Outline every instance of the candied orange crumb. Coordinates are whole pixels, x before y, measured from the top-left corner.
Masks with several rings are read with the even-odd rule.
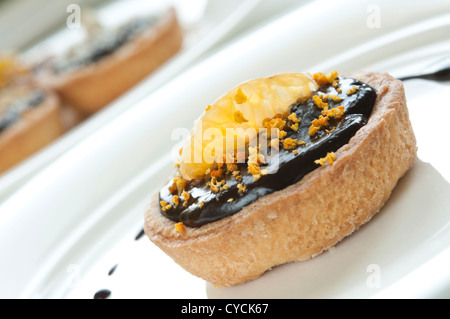
[[[187,206],[188,204],[188,202],[190,198],[190,193],[189,193],[185,191],[183,191],[181,195],[183,197],[184,201],[183,206]]]
[[[238,170],[238,168],[237,164],[233,163],[229,163],[228,165],[227,163],[227,171],[232,172],[234,172]]]
[[[173,206],[169,204],[168,205],[162,206],[162,210],[165,211],[170,210]]]
[[[319,131],[321,127],[319,126],[317,126],[311,125],[309,129],[309,135],[312,136],[318,131]]]
[[[323,73],[318,72],[313,75],[313,80],[320,86],[321,86],[328,83],[328,80],[325,74]]]
[[[221,177],[223,173],[223,170],[219,168],[220,169],[214,170],[210,173],[211,177]]]
[[[320,114],[319,118],[312,121],[312,125],[317,126],[325,126],[329,125],[328,118],[329,120],[328,116],[325,117],[321,115]]]
[[[289,127],[294,131],[297,132],[299,128],[299,124],[297,123],[294,124]]]
[[[336,159],[336,156],[334,152],[328,152],[326,156],[317,160],[315,160],[315,163],[320,165],[324,165],[327,161],[331,164],[333,164]]]
[[[334,83],[338,76],[338,72],[336,71],[332,71],[329,75],[319,72],[314,74],[313,76],[313,80],[320,86],[327,84],[331,84]]]
[[[313,120],[311,125],[309,129],[309,135],[312,136],[319,130],[323,127],[329,125],[329,121],[328,123],[329,117],[327,116],[323,117],[325,116],[320,115],[318,119]]]
[[[224,185],[226,181],[225,180],[219,181],[218,182],[216,177],[212,177],[210,184],[210,188],[212,192],[217,193],[220,191],[220,187]]]
[[[249,152],[248,163],[254,163],[261,164],[265,163],[265,159],[264,155],[259,153],[257,148],[255,147],[249,147]]]
[[[177,188],[176,183],[172,183],[172,184],[169,188],[169,190],[171,194],[175,194],[177,192]]]
[[[326,110],[322,111],[322,115],[332,118],[339,119],[344,115],[345,109],[344,111],[344,106],[338,106],[338,107],[328,110]]]
[[[294,112],[292,113],[288,116],[288,119],[295,123],[298,123],[302,120],[298,118],[297,119],[297,114]]]
[[[278,132],[278,137],[279,139],[283,139],[287,134],[287,132],[283,130],[279,131]]]
[[[208,105],[205,109],[205,111],[207,111],[211,109],[211,105]]]
[[[279,150],[279,145],[280,141],[279,138],[273,138],[275,139],[271,139],[270,144],[271,147],[277,150]]]
[[[175,228],[177,231],[184,232],[186,230],[184,224],[181,222],[175,224]]]
[[[345,93],[349,96],[356,93],[358,90],[357,86],[354,86]]]
[[[168,203],[164,201],[160,201],[161,208],[162,207],[166,207],[164,206],[168,205]]]
[[[182,193],[187,183],[187,181],[182,178],[176,177],[175,177],[172,184],[169,188],[169,191],[173,194],[177,193],[180,194]]]
[[[285,139],[284,139],[282,143],[283,143],[283,148],[288,150],[297,147],[297,140],[295,139],[287,138]]]
[[[260,166],[256,163],[249,163],[248,167],[249,171],[252,175],[257,175],[261,173],[260,168]]]
[[[237,186],[239,190],[238,192],[241,194],[245,192],[246,190],[246,186],[241,184],[238,184]]]
[[[313,95],[313,100],[315,104],[318,108],[328,110],[329,106],[329,104],[324,102],[319,96],[315,95],[314,97]]]
[[[329,83],[334,83],[336,80],[338,76],[338,72],[335,70],[333,71],[332,71],[330,75],[327,76]]]
[[[320,98],[325,101],[329,99],[330,99],[335,102],[341,102],[343,99],[338,96],[330,94],[328,95],[324,95],[326,96],[320,95]]]
[[[172,204],[176,207],[177,207],[180,201],[180,198],[176,195],[174,196],[173,196],[172,200]]]
[[[205,204],[203,200],[202,202],[199,203],[199,207],[202,208],[203,208],[204,204]]]
[[[280,118],[274,118],[267,121],[263,121],[263,124],[268,130],[273,129],[279,129],[281,130],[285,127],[286,123],[287,122]]]

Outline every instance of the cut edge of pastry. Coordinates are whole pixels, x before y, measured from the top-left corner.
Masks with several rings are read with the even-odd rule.
[[[356,78],[372,86],[378,92],[374,108],[367,124],[359,130],[348,143],[335,152],[336,158],[333,164],[327,163],[311,172],[298,182],[280,191],[264,196],[235,214],[218,221],[196,228],[185,227],[181,230],[176,228],[177,223],[166,218],[160,212],[158,194],[154,194],[145,215],[144,228],[147,237],[187,271],[219,287],[235,286],[257,278],[273,267],[281,264],[310,259],[331,248],[369,221],[383,206],[390,196],[398,181],[412,165],[417,153],[416,141],[409,117],[403,84],[386,73],[360,72],[345,76]]]

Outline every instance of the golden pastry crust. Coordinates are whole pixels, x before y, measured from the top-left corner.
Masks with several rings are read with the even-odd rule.
[[[45,98],[43,102],[23,114],[19,120],[13,124],[0,134],[0,173],[4,172],[25,159],[59,137],[65,132],[61,116],[61,107],[59,97],[54,93],[50,91],[45,91]]]
[[[332,247],[370,220],[384,205],[398,181],[412,165],[417,153],[416,141],[409,118],[403,84],[387,74],[361,72],[349,75],[371,85],[377,92],[375,107],[369,120],[348,143],[335,152],[336,159],[332,165],[328,163],[314,170],[297,183],[277,192],[264,196],[234,215],[198,228],[187,227],[182,233],[174,228],[175,223],[161,215],[157,194],[154,195],[146,213],[144,228],[148,238],[189,272],[217,286],[227,287],[237,285],[259,277],[266,271],[277,265],[309,259]]]
[[[127,44],[117,49],[114,53],[98,62],[68,73],[56,74],[45,72],[40,75],[40,81],[52,89],[57,91],[65,103],[76,108],[85,115],[93,114],[126,92],[155,70],[180,50],[182,45],[183,33],[176,16],[175,12],[172,8],[164,18]]]

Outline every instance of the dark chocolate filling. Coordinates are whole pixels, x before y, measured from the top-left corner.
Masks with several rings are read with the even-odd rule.
[[[248,165],[244,163],[238,165],[242,179],[238,181],[228,172],[222,176],[229,188],[214,193],[208,185],[208,179],[189,181],[184,190],[192,195],[186,208],[182,203],[173,206],[169,209],[162,209],[161,213],[172,221],[181,222],[185,225],[192,227],[198,227],[221,219],[234,214],[261,197],[282,189],[299,181],[307,174],[320,166],[315,161],[326,156],[328,152],[334,152],[344,145],[348,143],[358,130],[366,124],[371,113],[376,99],[376,92],[372,87],[355,79],[339,77],[339,84],[337,88],[329,84],[322,86],[315,95],[334,95],[340,97],[342,101],[334,102],[330,98],[327,102],[330,109],[340,106],[344,106],[345,112],[341,118],[330,120],[327,130],[322,129],[313,135],[309,136],[309,128],[313,120],[319,118],[322,110],[316,106],[312,98],[305,102],[292,105],[291,112],[295,112],[301,121],[297,132],[286,128],[288,138],[305,141],[304,145],[296,146],[297,155],[291,149],[287,150],[280,145],[278,154],[273,156],[269,153],[265,160],[267,164],[260,167],[270,172],[256,181],[248,171]],[[171,191],[172,180],[161,189],[159,195],[160,200],[171,204],[174,195]],[[245,185],[246,189],[243,193],[239,191],[237,184]],[[358,88],[354,94],[347,94],[347,92],[354,87]]]
[[[113,53],[155,22],[156,18],[155,17],[134,19],[114,31],[106,31],[94,38],[86,45],[75,49],[72,55],[55,60],[53,64],[53,69],[55,73],[61,73],[70,71],[99,61]]]
[[[5,111],[0,116],[0,133],[4,131],[18,120],[25,111],[32,109],[36,107],[43,102],[45,98],[45,94],[42,90],[38,89],[34,89],[27,95],[15,100],[11,105],[7,106]]]

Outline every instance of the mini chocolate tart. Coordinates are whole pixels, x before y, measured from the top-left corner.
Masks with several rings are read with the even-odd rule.
[[[235,286],[257,278],[275,266],[286,263],[307,260],[331,248],[369,221],[385,204],[399,180],[413,164],[417,151],[416,141],[409,118],[404,89],[401,81],[383,73],[361,72],[338,77],[334,71],[331,75],[317,74],[312,77],[316,85],[293,73],[242,84],[214,103],[201,117],[201,124],[196,124],[191,137],[183,147],[178,175],[153,196],[145,215],[144,230],[149,239],[189,272],[219,287]],[[196,133],[209,126],[232,125],[249,126],[260,123],[268,132],[258,134],[258,143],[247,147],[248,154],[238,149],[231,161],[214,163],[209,161],[188,162],[189,156],[185,155],[192,145],[195,155],[209,144],[195,145]],[[269,152],[265,153],[260,141],[267,141]]]
[[[57,74],[60,74],[73,71],[100,61],[106,58],[112,54],[117,50],[132,40],[147,29],[155,25],[157,21],[156,17],[145,17],[134,19],[121,26],[116,29],[111,30],[103,29],[96,33],[86,42],[77,47],[72,48],[67,54],[55,58],[51,64],[52,71]]]
[[[0,56],[0,173],[3,173],[54,140],[62,134],[64,130],[62,119],[60,115],[60,100],[56,94],[37,85],[30,71],[16,56]]]
[[[11,87],[4,88],[0,90],[0,174],[11,168],[58,138],[64,133],[64,128],[61,116],[60,101],[57,95],[53,92],[31,85],[15,85]]]
[[[116,29],[101,28],[88,38],[85,43],[73,48],[65,56],[49,58],[36,70],[41,83],[59,93],[65,103],[75,108],[85,115],[90,115],[96,112],[126,92],[166,62],[181,49],[183,38],[183,33],[174,10],[172,9],[158,16],[146,17],[134,19]]]

